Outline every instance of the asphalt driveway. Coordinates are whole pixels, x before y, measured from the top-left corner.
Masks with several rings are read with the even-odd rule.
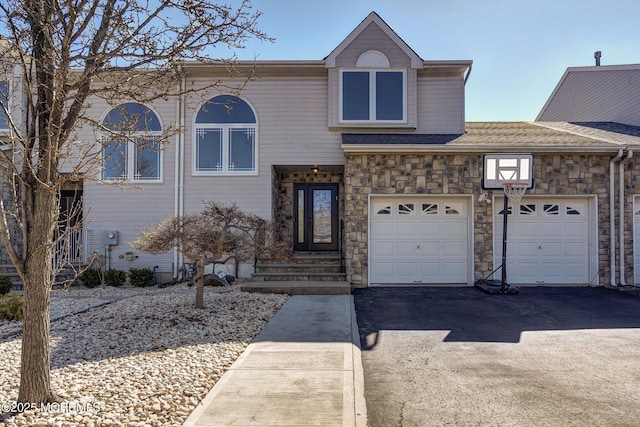
[[[469,287],[426,287],[412,288],[391,287],[358,289],[353,291],[361,342],[369,425],[373,427],[410,426],[640,426],[640,294],[599,288],[558,288],[546,287],[522,288],[519,295],[488,295]]]

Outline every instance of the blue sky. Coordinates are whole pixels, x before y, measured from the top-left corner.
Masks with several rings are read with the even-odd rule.
[[[236,52],[240,59],[252,59],[255,53],[261,60],[320,60],[329,54],[371,11],[375,11],[423,60],[468,59],[475,61],[466,89],[466,121],[505,121],[534,120],[567,67],[594,65],[594,51],[602,51],[601,65],[640,64],[640,0],[256,0],[252,0],[253,8],[264,12],[259,22],[259,28],[277,40],[273,43],[249,42],[244,50]]]

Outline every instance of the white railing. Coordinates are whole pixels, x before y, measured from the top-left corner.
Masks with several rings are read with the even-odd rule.
[[[54,244],[54,257],[53,262],[54,268],[59,270],[71,264],[79,264],[84,261],[83,238],[83,229],[67,229]]]

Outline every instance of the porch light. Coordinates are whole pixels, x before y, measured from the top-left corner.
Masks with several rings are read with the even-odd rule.
[[[317,175],[319,171],[319,169],[317,165],[315,165],[311,168],[311,172],[312,171],[314,175]]]

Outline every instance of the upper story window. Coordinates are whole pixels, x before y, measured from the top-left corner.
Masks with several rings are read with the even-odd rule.
[[[216,174],[255,174],[257,170],[257,123],[255,114],[249,104],[237,97],[229,95],[221,95],[211,99],[204,104],[198,112],[195,120],[194,151],[194,173],[203,175]]]
[[[406,70],[390,68],[388,59],[382,53],[375,51],[368,51],[361,55],[356,64],[356,68],[340,70],[340,122],[368,123],[402,123],[407,121],[406,94]]]
[[[138,103],[131,102],[122,104],[112,109],[102,121],[103,126],[112,132],[102,138],[102,180],[123,180],[148,182],[161,180],[161,165],[162,156],[160,142],[162,127],[156,114],[147,107]]]
[[[9,103],[9,85],[7,81],[0,80],[0,131],[7,131],[9,128],[9,124],[8,117],[7,113],[9,109],[8,107]]]

